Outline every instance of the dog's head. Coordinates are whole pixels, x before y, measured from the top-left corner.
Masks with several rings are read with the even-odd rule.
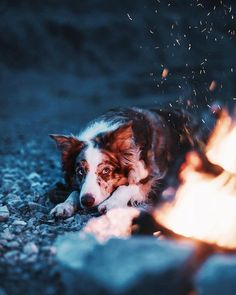
[[[65,178],[67,183],[71,186],[74,184],[79,188],[80,194],[80,203],[82,208],[90,208],[98,205],[110,196],[118,187],[129,183],[129,174],[133,167],[138,155],[138,152],[135,148],[133,141],[133,134],[131,124],[125,124],[115,130],[116,131],[102,133],[87,141],[82,141],[78,138],[72,136],[50,135],[56,142],[62,154],[62,165],[65,172]]]

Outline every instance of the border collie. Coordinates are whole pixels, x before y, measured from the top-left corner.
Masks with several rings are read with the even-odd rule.
[[[63,203],[57,205],[51,212],[54,217],[65,218],[72,216],[78,208],[89,209],[96,207],[101,214],[112,208],[139,204],[148,201],[151,194],[166,174],[171,163],[184,147],[195,145],[192,137],[191,122],[190,118],[180,110],[167,111],[159,109],[126,108],[128,109],[117,109],[109,111],[92,122],[77,136],[50,135],[56,142],[62,156],[62,167],[65,173],[65,180],[68,186],[75,189]]]

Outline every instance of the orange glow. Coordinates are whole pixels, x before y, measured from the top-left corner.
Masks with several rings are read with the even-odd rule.
[[[186,160],[182,168],[180,175],[182,182],[177,191],[174,202],[165,204],[155,211],[155,217],[157,221],[167,228],[180,235],[204,241],[208,243],[213,244],[230,249],[236,249],[236,128],[234,123],[226,111],[222,111],[221,115],[210,138],[206,148],[206,155],[208,159],[212,164],[216,164],[224,169],[222,173],[217,176],[204,172],[202,166],[202,160],[200,156],[197,152],[191,152],[187,155]]]
[[[119,237],[122,238],[126,238],[131,235],[132,227],[132,223],[133,219],[139,216],[140,212],[137,208],[128,207],[126,208],[118,208],[109,210],[106,214],[99,217],[90,219],[84,229],[84,232],[94,235],[102,244],[111,238]]]
[[[228,115],[227,111],[223,110],[210,139],[206,149],[206,155],[211,163],[219,165],[227,171],[234,174],[236,173],[236,122]]]

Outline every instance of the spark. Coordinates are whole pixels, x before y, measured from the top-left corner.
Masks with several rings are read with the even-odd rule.
[[[199,6],[203,8],[205,7],[202,5],[204,4],[200,3],[196,5]]]
[[[216,81],[213,80],[210,85],[209,88],[210,91],[214,91],[215,90],[217,85]]]
[[[133,20],[128,12],[127,15],[130,21],[131,20],[132,21]]]
[[[166,78],[168,76],[169,70],[166,68],[164,68],[162,74],[162,78]]]

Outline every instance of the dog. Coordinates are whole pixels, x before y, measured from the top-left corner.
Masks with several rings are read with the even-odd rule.
[[[108,210],[118,207],[134,206],[141,203],[149,202],[152,194],[156,195],[155,190],[164,178],[171,164],[180,152],[186,150],[186,148],[194,146],[192,120],[187,114],[179,110],[145,109],[135,108],[114,109],[109,111],[90,123],[78,136],[50,135],[55,141],[60,151],[66,184],[71,188],[75,188],[65,201],[54,208],[50,213],[56,218],[67,218],[73,215],[78,208],[87,209],[97,208],[100,213],[104,213]]]

